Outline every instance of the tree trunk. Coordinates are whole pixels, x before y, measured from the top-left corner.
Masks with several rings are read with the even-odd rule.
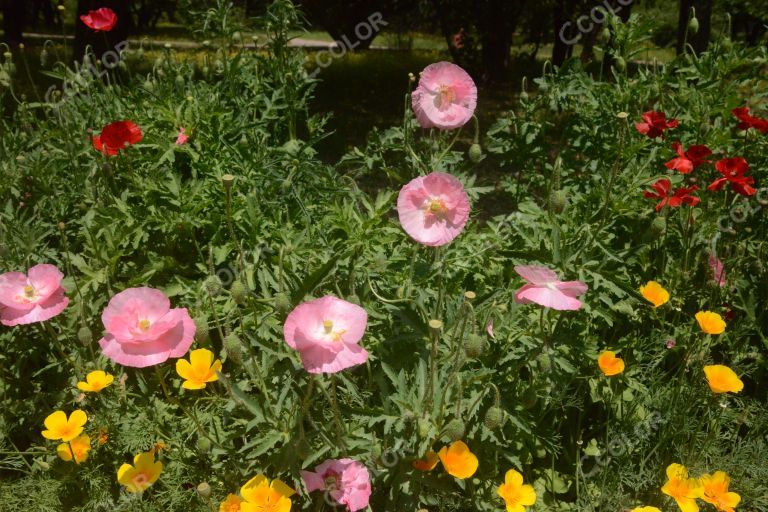
[[[118,52],[127,41],[132,25],[132,20],[130,12],[130,1],[122,0],[78,0],[75,25],[74,60],[82,61],[86,48],[90,47],[97,59],[104,59],[105,52]],[[115,27],[109,32],[97,32],[89,28],[80,20],[80,16],[86,14],[91,10],[94,10],[104,7],[112,9],[118,17],[118,21]]]
[[[24,14],[25,13],[24,4],[25,0],[5,0],[3,12],[3,26],[5,37],[5,42],[10,46],[15,46],[24,41],[22,31],[25,19]]]
[[[570,34],[575,30],[566,30],[566,25],[571,19],[573,12],[574,0],[557,0],[555,4],[553,15],[554,29],[554,37],[555,37],[552,55],[552,65],[560,67],[567,58],[569,54],[569,48],[575,43]]]
[[[708,46],[711,34],[711,26],[712,0],[680,0],[680,5],[678,26],[677,53],[680,54],[684,52],[686,41],[693,48],[696,53],[705,52]],[[693,34],[688,31],[688,25],[692,6],[695,10],[699,24],[699,29],[697,33]]]

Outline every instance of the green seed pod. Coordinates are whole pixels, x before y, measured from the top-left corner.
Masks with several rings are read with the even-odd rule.
[[[480,162],[483,156],[482,148],[479,143],[475,143],[470,146],[468,153],[469,158],[471,162],[476,163]]]
[[[465,435],[466,431],[466,427],[464,422],[460,418],[456,418],[451,420],[445,428],[445,435],[452,441],[457,441],[462,439]]]
[[[223,345],[227,355],[228,359],[238,365],[242,365],[243,347],[242,341],[236,334],[232,333],[225,337]]]
[[[289,296],[284,292],[279,292],[275,297],[275,309],[282,315],[286,315],[290,310],[292,305]]]
[[[204,282],[204,287],[208,293],[212,296],[217,296],[222,290],[222,283],[218,276],[212,275],[207,278]]]
[[[211,495],[211,489],[210,485],[206,482],[201,482],[196,488],[198,495],[205,499],[209,498]]]
[[[196,326],[195,339],[198,343],[206,343],[209,339],[209,327],[208,320],[206,316],[203,316],[194,318],[194,322]]]
[[[93,335],[91,330],[88,327],[84,326],[78,330],[77,336],[79,341],[85,346],[90,345],[93,341]]]
[[[552,192],[549,198],[549,206],[551,211],[557,215],[562,214],[566,210],[568,202],[567,200],[567,196],[563,190],[557,190]]]
[[[475,359],[481,355],[485,346],[485,338],[472,333],[464,342],[464,350],[465,354],[468,359]]]
[[[626,71],[626,67],[627,67],[625,59],[620,56],[615,59],[614,65],[615,69],[619,72],[623,72]]]
[[[431,421],[425,418],[419,418],[417,423],[418,429],[418,433],[420,438],[424,439],[428,436],[432,426]]]
[[[247,299],[248,294],[248,290],[246,285],[240,280],[236,279],[233,283],[230,289],[230,294],[232,298],[237,304],[241,305],[245,303]]]
[[[210,451],[211,447],[211,442],[208,438],[204,437],[198,437],[197,442],[197,446],[198,450],[202,453],[207,453]]]
[[[495,430],[501,426],[504,420],[504,412],[500,407],[494,406],[489,408],[484,418],[484,423],[486,427],[490,430]]]
[[[693,17],[689,20],[688,25],[688,34],[691,35],[695,35],[698,33],[699,29],[699,22],[697,18]]]

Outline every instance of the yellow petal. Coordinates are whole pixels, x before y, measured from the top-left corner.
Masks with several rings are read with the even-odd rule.
[[[289,498],[294,494],[295,494],[295,490],[280,480],[278,479],[274,479],[271,484],[270,487],[279,494],[284,497]]]
[[[191,365],[188,360],[182,359],[178,359],[176,362],[176,370],[178,375],[184,379],[190,379],[193,375],[193,370]]]
[[[93,387],[89,384],[86,382],[82,382],[82,381],[77,383],[77,388],[82,391],[87,392],[89,392],[94,391]]]
[[[73,411],[69,418],[68,422],[69,426],[78,427],[83,427],[86,423],[88,418],[85,412],[80,409]]]
[[[210,350],[204,349],[197,349],[190,352],[190,362],[192,367],[197,371],[201,371],[201,373],[205,373],[211,366],[214,358],[214,354]]]
[[[522,486],[523,482],[523,476],[517,470],[511,469],[506,472],[505,477],[505,484],[515,486],[513,487],[518,487]]]
[[[67,424],[67,418],[66,414],[62,411],[56,411],[50,415],[44,420],[44,424],[47,429],[52,431],[59,430]]]
[[[201,381],[195,380],[190,379],[183,382],[182,385],[183,388],[191,390],[198,390],[206,388],[206,383]]]

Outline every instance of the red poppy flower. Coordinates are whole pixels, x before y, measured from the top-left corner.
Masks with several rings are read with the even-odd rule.
[[[679,156],[665,163],[665,165],[668,169],[680,171],[683,174],[689,174],[697,167],[707,162],[706,158],[710,156],[712,152],[706,145],[694,145],[689,147],[687,152],[684,152],[682,146],[679,142],[675,142],[672,146]]]
[[[694,206],[700,202],[700,198],[690,194],[700,188],[696,185],[689,187],[681,187],[676,190],[670,196],[671,188],[671,183],[669,179],[663,178],[651,185],[655,192],[647,191],[643,194],[645,198],[654,198],[660,200],[655,209],[659,212],[664,206],[675,207],[679,207],[684,204]]]
[[[120,150],[125,148],[142,140],[143,136],[140,127],[131,121],[118,121],[105,126],[102,130],[101,134],[93,136],[93,147],[97,150],[107,155],[112,156],[117,155]]]
[[[732,113],[740,122],[737,127],[742,130],[747,130],[751,128],[754,128],[762,133],[768,133],[768,120],[749,115],[750,109],[747,107],[732,109]]]
[[[117,24],[118,18],[115,12],[108,8],[103,7],[96,10],[91,10],[86,14],[80,16],[81,21],[90,28],[98,32],[99,31],[107,32],[112,30],[115,26]]]
[[[665,130],[676,128],[678,125],[678,119],[672,119],[667,121],[665,112],[647,111],[642,116],[643,121],[635,124],[636,129],[639,133],[647,136],[650,138],[656,138],[664,135]]]
[[[729,182],[732,189],[741,195],[750,196],[756,194],[756,189],[750,186],[755,183],[754,178],[745,175],[749,170],[749,166],[746,160],[740,157],[721,159],[715,165],[717,171],[724,176],[717,179],[706,188],[711,191],[719,191]]]

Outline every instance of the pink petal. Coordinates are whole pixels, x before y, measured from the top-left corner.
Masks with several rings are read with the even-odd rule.
[[[64,294],[64,289],[60,288],[45,300],[33,305],[32,309],[24,310],[15,309],[8,307],[0,308],[0,323],[7,326],[24,325],[48,320],[58,315],[66,308],[69,303],[69,299]]]
[[[577,310],[581,308],[582,304],[579,300],[569,296],[557,289],[553,289],[545,286],[526,284],[515,294],[515,301],[521,304],[535,303],[539,305],[557,310]]]
[[[544,285],[548,283],[557,282],[559,281],[557,274],[547,267],[535,265],[516,265],[514,268],[516,273],[531,284]]]

